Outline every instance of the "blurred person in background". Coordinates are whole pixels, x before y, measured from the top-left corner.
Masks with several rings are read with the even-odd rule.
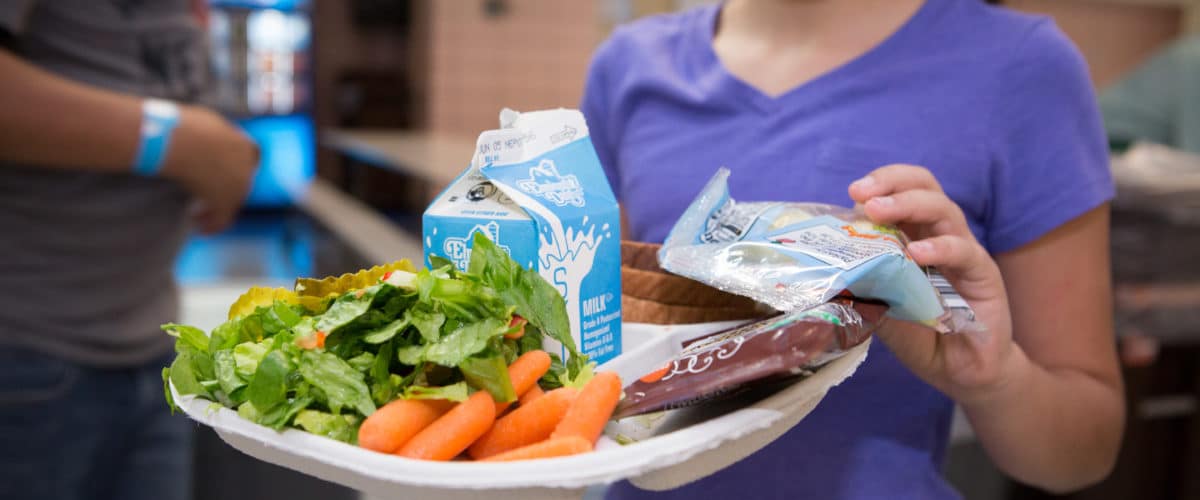
[[[786,435],[749,457],[704,479],[664,492],[641,491],[626,481],[612,486],[608,498],[689,498],[949,499],[960,497],[940,474],[954,406],[962,406],[982,446],[1000,469],[1017,480],[1051,491],[1069,491],[1102,480],[1114,466],[1124,421],[1123,387],[1114,345],[1109,250],[1109,202],[1114,192],[1103,129],[1085,62],[1053,21],[987,5],[981,0],[733,0],[680,13],[643,19],[618,29],[593,57],[582,106],[596,150],[621,203],[630,238],[660,242],[718,166],[731,168],[730,192],[740,200],[807,201],[859,205],[876,222],[900,224],[915,241],[907,248],[918,264],[938,266],[968,302],[987,331],[944,335],[895,321],[885,323],[864,364]]]
[[[1191,36],[1175,41],[1103,92],[1099,100],[1108,136],[1116,149],[1123,149],[1135,141],[1142,140],[1164,145],[1200,155],[1200,36]]]
[[[171,415],[163,399],[161,371],[170,361],[171,341],[158,327],[175,319],[179,302],[171,270],[192,218],[204,232],[218,231],[234,218],[248,190],[259,157],[255,144],[215,112],[192,104],[203,97],[207,57],[194,3],[184,0],[11,0],[0,3],[0,228],[0,436],[0,499],[186,499],[190,494],[190,429],[185,417]]]

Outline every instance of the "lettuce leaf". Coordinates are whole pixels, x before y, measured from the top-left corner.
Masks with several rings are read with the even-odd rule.
[[[467,322],[471,322],[490,317],[504,316],[509,308],[496,293],[477,280],[452,278],[447,273],[437,273],[421,269],[414,280],[420,301],[433,306],[448,318],[455,318]]]
[[[355,369],[345,361],[333,354],[319,351],[306,351],[301,354],[299,362],[299,372],[305,381],[323,392],[328,406],[333,413],[340,413],[343,408],[353,408],[364,416],[370,416],[376,409],[368,388],[363,373]]]
[[[400,319],[395,320],[381,327],[368,331],[363,338],[363,341],[370,344],[380,344],[386,342],[406,328],[409,324],[409,320],[405,317]]]
[[[244,379],[248,379],[252,378],[260,362],[270,349],[270,341],[265,341],[261,342],[244,342],[233,347],[233,357],[235,364],[235,369],[237,374]]]
[[[240,320],[235,319],[225,322],[213,329],[209,337],[209,352],[214,352],[235,347],[239,343],[252,340],[247,336],[243,335]]]
[[[198,328],[190,326],[169,323],[160,327],[169,335],[177,339],[177,352],[186,347],[205,353],[209,352],[209,338],[203,331]]]
[[[247,382],[237,373],[237,364],[233,349],[225,349],[213,353],[214,366],[215,376],[222,390],[233,399],[233,394],[239,389],[246,386]]]
[[[297,426],[311,433],[351,444],[356,444],[357,432],[361,418],[351,415],[337,415],[309,409],[299,411],[295,416],[293,422]]]
[[[508,366],[503,354],[490,349],[480,355],[472,356],[465,359],[458,366],[467,382],[475,388],[488,391],[496,402],[511,402],[516,400],[516,395],[508,373]]]
[[[481,278],[482,282],[493,289],[505,303],[515,307],[516,312],[547,335],[561,343],[573,357],[579,354],[572,337],[564,299],[554,287],[533,270],[522,267],[487,237],[477,232],[474,237],[468,272]]]
[[[503,334],[507,329],[507,321],[495,318],[487,318],[480,321],[467,324],[440,338],[437,343],[409,346],[398,349],[398,357],[402,363],[414,366],[422,362],[429,362],[448,367],[456,367],[467,358],[480,352],[488,347],[489,340]]]
[[[469,397],[469,392],[467,382],[459,382],[451,385],[434,387],[429,386],[411,385],[405,388],[403,395],[404,399],[443,399],[456,402],[461,402],[466,401]]]
[[[287,381],[289,373],[293,370],[292,362],[280,351],[272,351],[267,353],[259,364],[246,390],[247,399],[253,404],[255,408],[268,410],[285,400],[287,395]]]
[[[422,338],[427,342],[435,342],[439,340],[441,327],[445,324],[446,318],[444,314],[419,308],[412,308],[405,311],[404,316],[408,323],[416,327]]]
[[[169,378],[180,395],[195,395],[212,399],[212,397],[208,390],[200,383],[201,378],[197,376],[194,366],[194,358],[196,354],[192,352],[180,352],[167,370],[169,370]]]
[[[363,352],[356,356],[346,360],[347,363],[360,372],[367,373],[374,364],[374,354],[367,352]]]
[[[375,357],[369,374],[371,381],[370,390],[373,401],[380,406],[390,401],[395,395],[398,386],[393,380],[393,376],[390,372],[390,367],[394,352],[395,341],[388,341],[381,346]]]
[[[367,312],[376,296],[384,285],[375,285],[355,291],[349,292],[338,297],[324,314],[322,314],[316,324],[317,330],[330,334],[354,321]]]

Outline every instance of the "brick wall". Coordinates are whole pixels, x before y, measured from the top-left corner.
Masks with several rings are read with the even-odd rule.
[[[473,137],[481,131],[497,127],[498,112],[503,107],[524,110],[578,106],[591,54],[603,36],[598,21],[598,1],[509,0],[498,3],[504,6],[498,14],[488,15],[486,1],[464,0],[441,1],[431,0],[422,6],[427,9],[429,53],[426,122],[430,131],[452,133]]]

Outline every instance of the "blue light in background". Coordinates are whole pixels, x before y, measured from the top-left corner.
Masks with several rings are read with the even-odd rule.
[[[267,116],[238,120],[239,125],[259,144],[262,159],[247,202],[248,206],[291,206],[304,195],[315,174],[315,148],[314,129],[311,118],[301,115],[286,116]]]
[[[310,2],[307,0],[210,0],[209,5],[216,7],[237,7],[253,9],[263,9],[265,8],[283,10],[294,10],[308,7]]]
[[[304,219],[277,214],[260,214],[239,221],[228,230],[216,235],[194,235],[188,239],[176,262],[175,273],[177,280],[184,285],[211,285],[232,281],[247,281],[257,283],[290,283],[298,276],[314,276],[314,255],[317,235],[314,228]]]

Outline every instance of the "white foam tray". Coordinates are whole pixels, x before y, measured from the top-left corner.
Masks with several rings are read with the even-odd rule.
[[[831,388],[850,376],[866,357],[869,341],[808,377],[756,402],[718,412],[678,412],[648,425],[649,419],[635,417],[610,424],[594,452],[570,457],[505,463],[430,462],[377,453],[291,428],[280,433],[240,418],[235,412],[195,397],[179,395],[171,388],[181,408],[195,421],[213,428],[224,441],[250,456],[383,498],[484,498],[488,500],[554,498],[579,498],[586,487],[628,479],[641,488],[656,490],[669,489],[705,477],[744,458],[778,438],[811,411]],[[616,371],[627,383],[661,366],[681,349],[681,342],[728,326],[732,323],[664,326],[626,323],[623,327],[623,354],[599,368]],[[637,442],[621,446],[610,437],[619,434],[639,437]]]

